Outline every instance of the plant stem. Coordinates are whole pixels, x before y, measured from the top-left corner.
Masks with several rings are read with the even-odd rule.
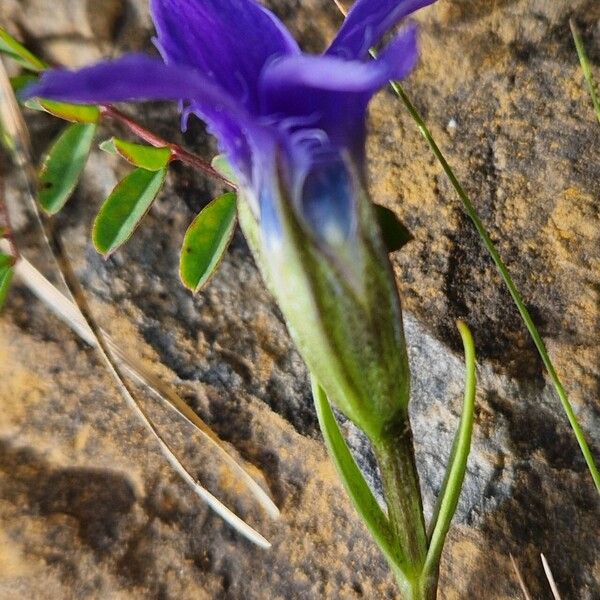
[[[217,179],[230,187],[235,188],[234,184],[218,172],[209,164],[204,160],[198,156],[186,150],[176,143],[169,142],[141,125],[127,115],[111,105],[102,105],[99,107],[103,117],[113,119],[126,127],[139,138],[153,146],[158,147],[166,147],[170,149],[172,154],[173,159],[178,160],[205,174],[210,177]]]
[[[381,439],[372,443],[377,458],[383,483],[385,500],[388,508],[388,517],[395,540],[406,559],[407,576],[413,586],[411,592],[405,592],[405,600],[435,600],[437,582],[428,580],[428,588],[424,589],[420,576],[426,559],[427,547],[427,539],[418,473],[416,467],[411,429],[408,415],[404,415],[393,427],[386,431]]]

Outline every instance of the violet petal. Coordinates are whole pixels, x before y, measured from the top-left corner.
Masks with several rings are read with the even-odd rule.
[[[433,3],[436,0],[357,0],[352,7],[342,25],[337,35],[325,54],[339,56],[349,59],[365,58],[369,50],[379,42],[384,34],[405,17],[419,9]]]
[[[297,44],[285,27],[271,12],[252,0],[152,0],[151,5],[152,16],[158,33],[157,45],[167,63],[184,65],[196,68],[206,77],[216,82],[251,111],[255,109],[257,100],[256,88],[259,75],[266,63],[274,56],[299,53]]]

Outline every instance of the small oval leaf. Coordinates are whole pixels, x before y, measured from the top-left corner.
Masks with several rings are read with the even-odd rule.
[[[399,250],[414,238],[408,229],[401,222],[393,211],[388,208],[378,204],[374,204],[376,217],[379,224],[384,244],[389,253]]]
[[[208,204],[197,216],[189,227],[185,235],[180,258],[180,277],[185,286],[194,292],[198,292],[206,283],[216,269],[232,238],[236,223],[236,211],[237,197],[234,192],[229,192],[218,197]]]
[[[38,99],[37,104],[45,111],[57,117],[71,122],[82,123],[97,123],[100,118],[100,110],[97,106],[91,105],[78,105],[59,102],[51,100],[42,99]]]
[[[52,145],[46,156],[41,168],[39,178],[39,202],[43,209],[51,215],[56,213],[61,209],[72,194],[87,161],[96,130],[96,124],[74,124],[67,127]]]
[[[12,256],[2,253],[0,253],[0,270],[13,266],[14,262],[14,260]]]
[[[27,99],[22,103],[25,107],[33,110],[46,112],[64,120],[76,123],[98,123],[100,119],[101,115],[99,107],[92,105],[81,105],[65,103],[36,97]]]
[[[0,52],[7,55],[29,70],[39,72],[48,68],[47,64],[32,53],[13,37],[5,30],[0,27]]]
[[[172,156],[171,150],[166,147],[157,147],[129,142],[115,137],[108,139],[100,145],[100,149],[111,154],[118,154],[134,165],[143,169],[151,171],[158,171],[167,166]]]
[[[142,169],[137,169],[124,178],[114,189],[101,208],[94,222],[92,235],[94,244],[97,250],[106,257],[112,253],[129,239],[163,186],[167,171],[166,168],[155,172]]]
[[[14,269],[12,267],[12,260],[5,266],[0,268],[0,310],[1,310],[5,302],[10,286],[11,281],[14,273]]]
[[[214,157],[211,163],[212,168],[229,181],[235,184],[237,183],[237,177],[235,172],[228,159],[223,153]]]

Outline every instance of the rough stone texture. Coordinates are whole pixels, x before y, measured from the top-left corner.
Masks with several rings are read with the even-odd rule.
[[[388,570],[345,497],[320,441],[305,369],[239,235],[207,291],[193,299],[178,282],[176,265],[183,233],[194,213],[218,191],[212,184],[183,168],[173,168],[166,190],[128,246],[106,263],[94,253],[87,239],[94,211],[127,166],[94,152],[79,192],[59,219],[61,231],[102,325],[180,393],[261,475],[283,513],[280,522],[270,522],[237,498],[225,498],[273,541],[272,551],[259,551],[233,533],[177,479],[123,403],[96,356],[22,288],[15,289],[0,322],[0,595],[5,600],[25,598],[393,598],[395,589]],[[393,259],[407,311],[407,330],[413,367],[414,427],[425,502],[429,511],[439,487],[460,407],[463,376],[454,319],[464,316],[473,326],[480,359],[480,383],[474,448],[456,522],[444,555],[440,598],[521,598],[508,556],[514,554],[535,597],[549,597],[538,556],[546,553],[564,598],[600,599],[600,504],[557,400],[507,293],[461,210],[449,184],[402,107],[385,91],[372,105],[369,153],[374,198],[397,211],[416,239]],[[600,451],[599,252],[600,132],[583,87],[566,20],[573,14],[582,26],[592,61],[600,63],[600,7],[596,1],[444,0],[421,14],[423,59],[406,85],[469,191],[529,303],[598,455]],[[144,0],[54,0],[2,0],[0,21],[49,59],[74,64],[149,46],[150,24]],[[332,35],[340,19],[330,2],[281,0],[271,3],[308,50],[319,51]],[[198,437],[148,398],[147,405],[202,482],[215,491],[225,476]],[[21,206],[12,173],[8,193],[27,253],[44,267],[37,235]],[[173,107],[154,105],[135,112],[161,134],[182,142]],[[56,121],[33,115],[29,121],[40,150],[57,129]],[[197,123],[185,137],[185,143],[209,157],[216,147]],[[364,440],[348,427],[354,448],[364,449]],[[363,467],[376,479],[368,454]]]

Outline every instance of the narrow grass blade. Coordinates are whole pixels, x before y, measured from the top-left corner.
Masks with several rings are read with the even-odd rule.
[[[216,198],[203,208],[190,225],[185,235],[180,257],[180,278],[186,287],[196,293],[205,285],[216,270],[232,238],[237,221],[237,195],[233,192],[229,192]]]
[[[72,194],[83,171],[89,155],[96,130],[96,124],[81,124],[77,123],[68,126],[53,143],[48,151],[41,168],[39,176],[39,203],[48,214],[56,214],[65,204]]]
[[[542,338],[506,266],[489,235],[470,198],[456,177],[452,169],[439,148],[423,119],[400,85],[394,82],[392,87],[404,104],[441,165],[462,202],[465,211],[474,225],[485,247],[492,258],[507,288],[536,347],[558,395],[587,465],[598,492],[600,492],[600,474],[582,429],[560,378],[549,355]]]
[[[569,23],[581,67],[589,92],[595,113],[599,123],[600,123],[600,98],[598,94],[596,83],[593,76],[592,70],[583,42],[580,32],[573,19],[570,19]]]
[[[259,533],[252,528],[194,479],[164,439],[142,406],[135,398],[114,360],[111,345],[105,334],[91,319],[89,309],[86,301],[74,278],[74,274],[66,262],[64,253],[56,238],[50,240],[53,253],[57,258],[68,289],[76,294],[77,302],[74,309],[78,314],[78,330],[91,341],[91,345],[95,347],[104,361],[107,369],[114,379],[122,396],[129,408],[138,418],[150,435],[158,445],[164,458],[178,475],[190,486],[194,493],[210,506],[214,511],[239,533],[255,544],[263,548],[270,548],[271,544]],[[24,264],[24,259],[20,259],[17,268]],[[33,200],[31,205],[36,206]]]
[[[552,592],[554,600],[562,600],[557,586],[552,572],[545,555],[542,552],[540,555],[544,571]]]
[[[129,239],[147,212],[163,186],[167,171],[166,167],[156,172],[138,168],[125,177],[113,190],[102,206],[94,222],[92,237],[95,248],[106,257],[110,255]]]
[[[131,376],[155,394],[166,406],[175,411],[196,429],[205,440],[214,447],[220,457],[255,498],[271,518],[278,518],[279,510],[270,497],[239,463],[229,454],[216,434],[183,400],[174,389],[158,379],[138,360],[122,349],[104,332],[109,346],[128,371]],[[30,263],[22,257],[15,267],[15,276],[56,315],[67,324],[89,345],[95,346],[96,342],[92,332],[83,319],[76,305],[68,299]],[[0,241],[0,248],[4,248],[4,243]]]
[[[328,452],[337,470],[341,480],[355,508],[388,561],[398,578],[406,581],[406,588],[410,587],[403,569],[403,558],[400,554],[399,549],[394,547],[393,538],[387,517],[382,510],[365,480],[346,443],[341,432],[324,390],[313,377],[312,382],[312,393],[320,426]]]
[[[522,575],[518,566],[512,554],[509,554],[512,566],[516,576],[518,582],[525,599],[526,600],[533,600],[526,585]]]
[[[520,293],[478,214],[470,197],[463,188],[436,142],[422,117],[402,87],[398,82],[390,82],[391,88],[404,105],[452,184],[463,205],[465,211],[473,223],[484,246],[492,258],[506,286],[535,345],[553,384],[578,443],[597,490],[600,494],[600,472],[595,462],[588,443],[571,404],[566,391],[549,355],[539,332],[526,306]],[[333,0],[342,14],[346,15],[346,11],[339,1]],[[370,52],[374,57],[376,52]]]
[[[445,479],[440,492],[430,527],[430,542],[424,569],[425,577],[436,575],[439,566],[439,562],[446,537],[457,506],[466,471],[468,457],[470,452],[473,425],[476,390],[476,363],[475,350],[472,335],[466,323],[458,320],[457,325],[463,342],[466,368],[464,402],[462,414],[448,463]]]
[[[8,56],[19,63],[23,67],[32,71],[39,72],[49,68],[47,64],[32,53],[6,31],[0,27],[0,52]]]

